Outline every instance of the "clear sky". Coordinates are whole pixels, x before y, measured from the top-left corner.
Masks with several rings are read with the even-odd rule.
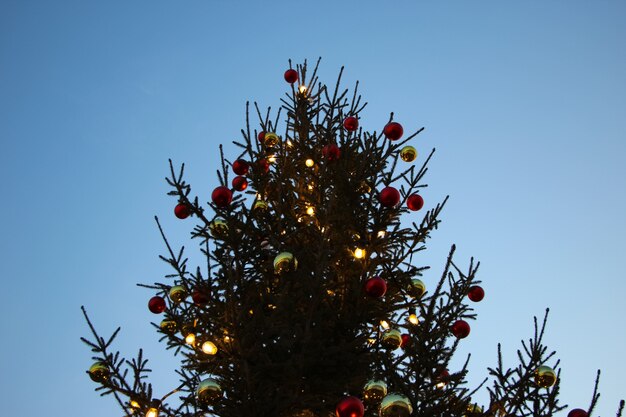
[[[497,342],[502,342],[506,362],[512,365],[520,340],[532,335],[532,317],[552,308],[546,340],[562,359],[562,400],[578,408],[589,405],[596,368],[602,369],[600,416],[613,416],[620,398],[626,397],[624,237],[626,232],[626,1],[313,1],[306,3],[278,1],[54,1],[0,0],[0,193],[0,275],[2,279],[0,366],[1,415],[91,417],[121,415],[112,398],[100,399],[86,374],[91,354],[78,338],[88,332],[78,307],[85,303],[97,327],[105,334],[122,325],[117,347],[131,356],[142,346],[151,360],[156,393],[162,395],[175,386],[174,364],[148,323],[155,318],[145,307],[150,294],[135,283],[162,281],[168,267],[156,257],[164,250],[152,217],[157,214],[174,244],[187,244],[191,224],[172,217],[173,199],[165,195],[168,157],[188,165],[187,176],[201,200],[207,201],[216,182],[218,143],[224,143],[229,156],[243,124],[246,99],[276,108],[287,87],[282,77],[288,61],[322,58],[321,79],[331,84],[344,64],[346,87],[358,79],[368,106],[361,123],[366,129],[378,131],[392,110],[408,131],[427,127],[414,143],[422,155],[436,146],[424,194],[427,207],[451,194],[441,225],[420,261],[433,267],[426,281],[435,282],[450,244],[457,243],[460,265],[473,256],[480,260],[486,299],[476,307],[479,315],[458,356],[472,352],[470,381],[477,383],[495,363]]]

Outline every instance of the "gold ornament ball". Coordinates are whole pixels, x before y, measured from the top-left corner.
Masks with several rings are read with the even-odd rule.
[[[275,272],[276,274],[280,274],[296,270],[298,265],[297,259],[289,252],[282,252],[276,256],[273,263]]]
[[[467,407],[465,417],[475,417],[480,415],[483,413],[483,409],[479,405],[474,403],[470,403]]]
[[[266,202],[262,200],[256,200],[252,208],[253,211],[258,212],[264,213],[268,211],[269,206],[268,206],[267,202]]]
[[[207,378],[200,382],[196,391],[198,401],[201,405],[208,406],[214,405],[222,397],[223,393],[221,388],[218,382],[212,378]]]
[[[217,216],[209,225],[209,229],[212,236],[217,239],[222,239],[226,237],[228,233],[228,225],[225,220]]]
[[[424,283],[424,282],[419,279],[412,279],[411,283],[408,289],[408,292],[410,296],[414,298],[418,298],[418,299],[422,297],[426,291],[426,287]]]
[[[387,385],[384,381],[376,380],[371,380],[364,386],[363,398],[366,403],[373,404],[377,404],[381,402],[383,398],[387,395]]]
[[[278,144],[280,140],[277,134],[273,132],[267,132],[266,134],[265,132],[264,143],[265,147],[270,148],[275,148]]]
[[[98,361],[94,363],[89,369],[89,375],[91,379],[95,382],[102,383],[106,382],[109,379],[110,371],[106,363]]]
[[[400,154],[401,159],[406,162],[412,162],[416,159],[417,155],[417,151],[413,146],[407,145],[401,149]]]
[[[177,286],[172,286],[169,291],[169,298],[175,303],[179,303],[185,299],[187,295],[187,293],[186,289],[182,286],[176,285]]]
[[[394,350],[400,347],[402,343],[402,339],[401,332],[396,329],[389,329],[383,333],[381,343],[383,347],[387,349]]]
[[[543,388],[548,388],[552,386],[556,383],[557,377],[555,371],[551,368],[547,366],[539,366],[535,372],[535,380],[538,385]]]
[[[380,407],[380,417],[407,417],[411,415],[413,410],[411,403],[408,398],[402,395],[396,394],[390,394],[385,397],[382,401]]]
[[[161,321],[160,326],[161,330],[168,333],[174,333],[176,330],[177,326],[175,321],[170,319],[165,319]]]

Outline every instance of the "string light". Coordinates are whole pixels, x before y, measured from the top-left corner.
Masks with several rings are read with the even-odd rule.
[[[315,164],[314,160],[310,158],[308,158],[307,160],[306,158],[305,165],[310,168],[314,166]]]
[[[205,341],[202,345],[202,351],[206,354],[210,355],[214,355],[217,353],[218,349],[217,347],[213,342],[209,341]]]
[[[190,345],[194,345],[195,343],[196,338],[194,333],[189,333],[185,338],[185,342]]]
[[[299,89],[300,94],[306,95],[307,91],[307,87],[305,85],[301,85],[300,84]]]
[[[366,255],[366,253],[365,249],[360,248],[356,248],[353,253],[355,258],[359,259],[363,259]]]
[[[419,320],[416,314],[415,313],[411,313],[408,318],[408,320],[411,324],[416,325],[420,324],[419,323]]]
[[[386,231],[382,230],[380,231],[378,231],[377,236],[379,238],[384,238],[386,234]]]
[[[132,398],[129,402],[130,407],[134,409],[138,409],[142,407],[141,406],[139,402],[133,399]]]
[[[158,409],[153,407],[150,407],[146,413],[145,417],[158,417],[159,413]]]
[[[268,162],[273,163],[275,163],[277,159],[276,156],[277,155],[272,154],[267,157]]]
[[[441,389],[445,388],[446,384],[446,382],[440,381],[442,382],[438,382],[435,386],[437,389]]]
[[[292,147],[293,145],[293,144],[290,139],[287,139],[286,144],[288,147]]]
[[[307,207],[306,211],[307,215],[312,216],[315,214],[315,208],[311,206]]]
[[[388,330],[390,327],[389,323],[385,320],[381,320],[380,323],[381,327],[386,330]]]

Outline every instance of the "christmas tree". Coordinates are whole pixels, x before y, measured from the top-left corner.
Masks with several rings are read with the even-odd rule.
[[[422,128],[408,135],[392,115],[380,131],[368,131],[361,127],[360,113],[365,106],[356,86],[352,92],[340,87],[341,71],[334,89],[317,82],[317,64],[311,71],[306,64],[291,67],[283,75],[291,88],[275,117],[248,105],[239,153],[228,159],[220,146],[222,166],[217,173],[218,184],[206,205],[193,195],[184,177],[184,165],[177,169],[170,160],[170,193],[176,200],[174,215],[193,225],[191,234],[208,261],[204,267],[190,268],[183,250],[173,248],[155,217],[168,252],[160,258],[171,266],[166,282],[143,286],[153,291],[147,307],[163,320],[154,324],[168,348],[181,357],[178,382],[156,393],[146,379],[149,369],[140,349],[138,356],[128,361],[110,347],[119,330],[109,338],[100,337],[83,309],[93,337],[82,340],[93,349],[95,362],[87,372],[103,395],[113,394],[126,414],[144,416],[305,417],[336,415],[340,417],[503,416],[550,416],[566,407],[559,404],[559,362],[542,342],[547,316],[535,323],[535,333],[518,352],[519,364],[506,367],[499,348],[496,363],[480,387],[467,388],[467,361],[461,369],[448,369],[458,345],[470,334],[470,322],[476,318],[470,303],[482,301],[484,292],[476,275],[479,264],[472,259],[467,267],[457,267],[452,246],[437,282],[423,278],[425,241],[439,224],[439,216],[447,200],[426,204],[422,196],[427,165],[435,150],[420,159],[414,143]],[[598,399],[598,379],[588,408],[569,410],[569,417],[589,417]],[[478,404],[471,399],[480,388],[488,390],[489,404]],[[286,124],[280,128],[281,113],[286,115]]]

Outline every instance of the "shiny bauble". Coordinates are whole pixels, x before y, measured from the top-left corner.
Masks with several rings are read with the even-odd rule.
[[[404,147],[403,147],[400,152],[400,158],[405,162],[412,162],[416,159],[417,155],[417,150],[412,146],[408,145]]]
[[[538,367],[535,371],[535,381],[540,387],[544,388],[548,388],[552,386],[556,383],[557,377],[556,373],[552,368],[543,365]]]
[[[260,131],[257,135],[257,137],[258,141],[263,142],[265,137],[265,133],[264,131]]]
[[[187,295],[187,291],[183,286],[177,285],[176,286],[172,286],[169,291],[169,296],[170,300],[175,303],[179,303],[185,299]]]
[[[483,299],[485,294],[483,288],[477,285],[473,286],[471,286],[468,291],[468,297],[471,301],[475,302],[479,302]]]
[[[232,164],[233,172],[238,175],[246,175],[249,171],[249,165],[247,161],[243,159],[238,159]]]
[[[155,314],[159,314],[165,311],[166,307],[166,305],[165,301],[162,297],[158,296],[154,296],[149,300],[148,307],[151,312]]]
[[[207,293],[203,290],[199,288],[195,288],[197,289],[194,289],[191,295],[193,302],[197,305],[204,305],[208,303],[209,301],[209,297]]]
[[[400,331],[396,329],[389,329],[384,332],[381,339],[381,345],[386,349],[393,350],[397,349],[401,346],[402,342],[402,337]]]
[[[212,378],[207,378],[200,382],[197,388],[196,392],[196,396],[199,404],[203,406],[213,406],[222,398],[223,394],[222,388],[216,380]]]
[[[388,186],[381,190],[379,196],[379,200],[381,204],[385,207],[395,207],[399,203],[400,199],[400,194],[398,190],[394,187]]]
[[[172,333],[176,332],[177,326],[176,322],[174,320],[168,319],[163,319],[160,324],[160,328],[163,332],[168,333]]]
[[[412,340],[410,336],[410,335],[405,333],[401,335],[401,343],[400,347],[404,349],[408,347],[412,344]]]
[[[386,138],[393,141],[401,138],[403,134],[403,129],[402,125],[396,122],[389,122],[384,128],[383,132]]]
[[[453,323],[451,327],[451,331],[454,336],[459,339],[466,338],[470,333],[470,326],[466,321],[462,320],[457,320],[457,321]]]
[[[407,199],[406,204],[410,211],[417,211],[421,209],[424,205],[424,201],[422,197],[418,194],[411,194]]]
[[[359,125],[358,120],[357,118],[353,116],[348,116],[350,117],[345,118],[343,122],[343,126],[345,130],[350,131],[348,132],[356,131]]]
[[[387,394],[387,385],[384,381],[378,380],[370,380],[364,387],[363,395],[363,399],[365,403],[369,405],[374,404],[379,404],[382,400]]]
[[[225,208],[231,203],[232,199],[232,191],[228,187],[224,186],[219,186],[214,189],[211,196],[213,203],[219,208]]]
[[[270,164],[268,160],[266,159],[260,159],[258,160],[257,160],[255,168],[256,168],[258,174],[265,174],[269,172],[270,168]]]
[[[289,69],[285,71],[284,76],[285,81],[289,83],[289,84],[293,84],[297,81],[299,77],[297,71],[293,69]]]
[[[335,144],[328,144],[330,145],[325,145],[322,150],[322,154],[325,159],[330,162],[335,161],[339,159],[341,155],[341,151],[339,147]]]
[[[424,283],[424,282],[419,279],[416,278],[411,280],[411,284],[409,286],[407,290],[408,294],[412,297],[418,299],[422,297],[426,291],[426,287]]]
[[[388,394],[382,401],[380,407],[380,417],[408,417],[412,414],[413,408],[411,403],[408,398],[402,395],[396,394]]]
[[[588,415],[587,411],[584,410],[579,408],[575,408],[577,409],[573,409],[568,413],[567,417],[588,417]]]
[[[248,184],[247,179],[243,176],[236,176],[232,181],[232,187],[237,191],[243,191],[247,188]]]
[[[174,211],[175,216],[180,219],[186,219],[191,214],[191,210],[190,209],[186,204],[181,203],[177,205],[176,204]]]
[[[277,134],[273,132],[266,132],[264,138],[263,143],[266,148],[274,148],[278,145],[280,140]]]
[[[375,277],[370,278],[365,282],[364,289],[365,293],[369,296],[375,298],[382,297],[386,293],[387,289],[387,285],[386,281],[382,278],[378,276],[373,276]]]
[[[364,413],[364,406],[360,399],[354,396],[347,396],[342,399],[336,406],[336,417],[363,417]]]
[[[298,264],[297,260],[292,253],[288,252],[280,252],[275,258],[273,263],[275,274],[282,274],[291,271],[296,271]]]
[[[211,236],[217,239],[224,239],[228,234],[228,226],[226,222],[223,218],[217,217],[209,224],[209,229]]]
[[[94,382],[103,383],[108,380],[110,375],[110,371],[106,363],[102,362],[95,362],[89,369],[88,373],[90,377]]]

